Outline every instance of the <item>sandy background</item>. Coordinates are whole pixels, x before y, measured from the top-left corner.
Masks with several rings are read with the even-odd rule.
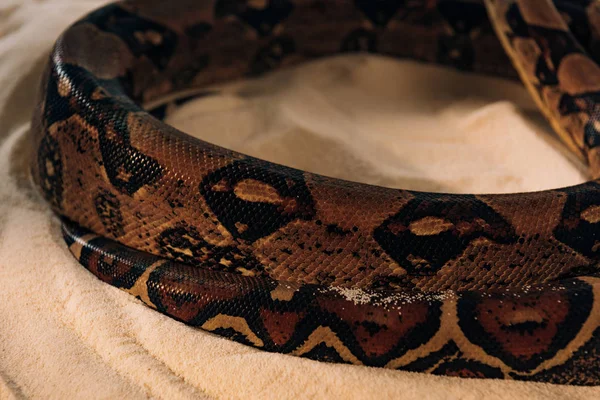
[[[317,362],[261,352],[185,326],[148,309],[132,297],[98,281],[72,259],[60,237],[57,220],[30,187],[26,171],[28,148],[28,122],[42,63],[54,39],[68,24],[102,1],[48,0],[30,1],[4,0],[0,1],[0,248],[0,398],[265,398],[282,399],[291,398],[516,399],[600,398],[600,389],[498,381],[465,380]],[[435,67],[375,57],[356,56],[330,59],[254,82],[227,88],[223,94],[190,104],[171,117],[171,123],[191,134],[203,127],[202,138],[278,162],[324,174],[388,186],[452,192],[508,192],[543,189],[579,183],[585,179],[577,165],[566,160],[549,129],[520,85],[488,78],[474,77]]]

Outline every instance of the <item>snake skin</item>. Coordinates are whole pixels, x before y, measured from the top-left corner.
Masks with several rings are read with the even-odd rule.
[[[205,88],[342,52],[363,51],[413,59],[523,81],[567,146],[588,165],[592,180],[600,176],[599,102],[600,98],[600,4],[592,0],[353,0],[134,0],[105,6],[75,23],[57,40],[43,78],[32,124],[32,178],[47,201],[63,219],[63,235],[74,257],[98,278],[130,293],[146,304],[174,319],[261,349],[314,359],[463,377],[514,379],[577,385],[600,385],[600,183],[593,181],[577,186],[540,192],[502,195],[465,195],[428,193],[379,187],[328,178],[263,161],[195,139],[161,122],[169,109],[190,99],[182,96],[149,109],[143,107],[191,88]]]

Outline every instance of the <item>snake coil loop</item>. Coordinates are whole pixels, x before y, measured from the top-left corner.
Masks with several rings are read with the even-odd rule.
[[[578,186],[538,192],[503,195],[465,195],[428,193],[379,187],[328,178],[263,161],[192,138],[161,122],[168,105],[147,111],[142,106],[186,89],[214,85],[341,52],[367,51],[394,57],[406,57],[514,80],[518,75],[567,146],[588,165],[591,177],[600,176],[600,69],[597,65],[600,5],[594,0],[381,0],[200,0],[131,0],[99,8],[70,27],[56,42],[43,79],[32,126],[32,177],[47,201],[63,219],[64,238],[75,258],[98,278],[136,296],[147,305],[178,320],[258,348],[321,360],[468,377],[514,379],[578,385],[600,385],[600,185],[594,180]]]

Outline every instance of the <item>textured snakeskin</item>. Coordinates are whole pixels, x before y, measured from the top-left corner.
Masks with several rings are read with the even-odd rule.
[[[149,114],[142,106],[188,88],[214,85],[341,52],[365,51],[415,59],[513,79],[519,76],[570,149],[589,165],[590,176],[600,175],[597,98],[600,94],[599,2],[588,0],[419,0],[247,0],[140,0],[108,5],[78,21],[59,38],[49,60],[32,126],[32,176],[46,199],[63,219],[64,238],[78,261],[99,278],[134,295],[149,306],[183,322],[261,349],[317,359],[466,377],[517,379],[592,386],[600,383],[600,281],[600,186],[595,180],[578,186],[541,192],[504,195],[450,195],[383,188],[324,177],[263,161],[195,139],[161,122],[170,104],[154,107]]]

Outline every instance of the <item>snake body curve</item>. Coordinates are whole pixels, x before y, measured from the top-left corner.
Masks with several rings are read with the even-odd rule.
[[[504,195],[451,195],[384,188],[329,178],[266,162],[192,138],[161,122],[166,106],[145,110],[142,106],[186,89],[206,87],[341,52],[365,51],[414,59],[514,79],[519,75],[567,146],[588,166],[592,178],[600,176],[600,129],[597,104],[600,97],[600,10],[598,2],[587,0],[408,0],[404,1],[288,0],[179,0],[171,2],[133,0],[104,7],[79,20],[60,37],[51,54],[32,124],[32,176],[44,197],[63,219],[63,235],[74,257],[98,278],[138,297],[145,304],[180,321],[264,350],[323,360],[464,377],[499,378],[582,385],[600,385],[600,183],[593,181],[577,186],[540,192]]]

